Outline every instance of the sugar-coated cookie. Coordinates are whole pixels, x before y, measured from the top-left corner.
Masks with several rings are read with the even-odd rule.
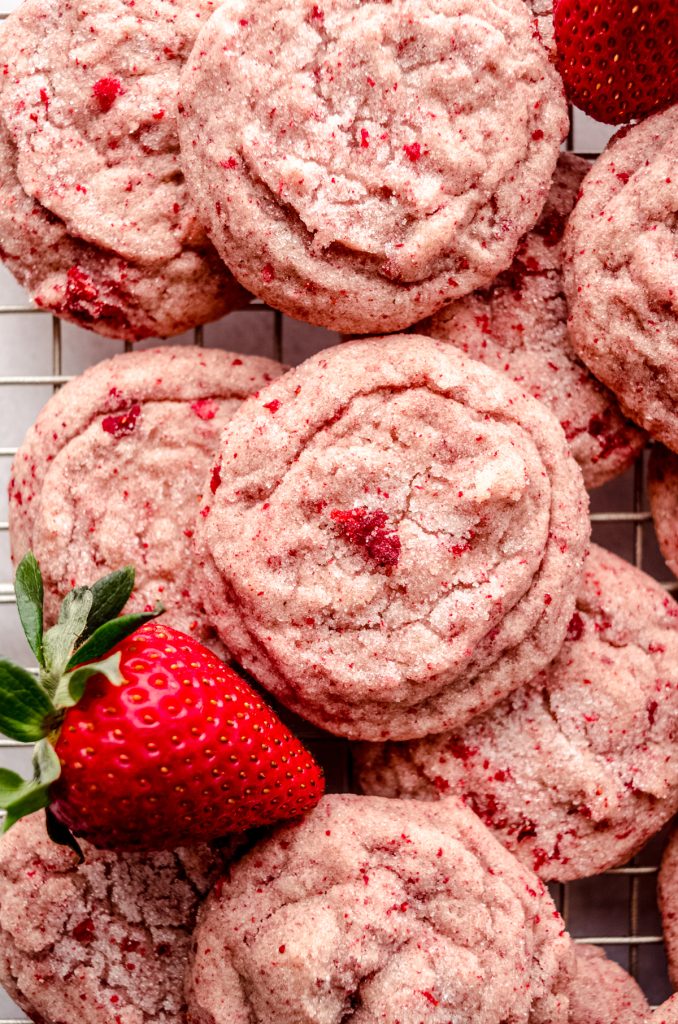
[[[333,733],[363,739],[412,738],[464,723],[545,666],[559,650],[573,611],[589,530],[584,484],[557,421],[542,404],[524,395],[504,376],[466,357],[452,346],[413,334],[351,342],[319,353],[275,383],[237,413],[224,432],[198,521],[197,548],[202,564],[202,594],[209,617],[238,660],[284,704]]]
[[[396,331],[430,314],[446,302],[489,282],[510,263],[521,236],[534,225],[543,204],[568,122],[562,84],[539,39],[533,16],[521,0],[340,0],[264,3],[252,0],[227,0],[204,28],[182,76],[180,134],[184,171],[201,215],[220,254],[243,286],[289,315],[350,334]]]
[[[648,472],[648,491],[654,526],[660,548],[668,566],[674,574],[678,577],[678,456],[667,449],[655,445],[650,457]]]
[[[422,333],[453,343],[468,355],[508,374],[522,389],[545,403],[561,423],[588,487],[600,486],[629,467],[646,441],[643,433],[622,415],[614,395],[591,375],[573,351],[568,338],[567,309],[562,280],[562,236],[583,179],[591,165],[572,154],[561,154],[546,205],[534,230],[523,239],[511,266],[489,286],[445,307],[421,326]]]
[[[480,1024],[566,1024],[573,962],[573,946],[543,884],[502,849],[475,816],[458,803],[451,817],[438,806],[347,796],[329,796],[302,823],[280,830],[245,857],[210,895],[196,929],[193,960],[188,975],[189,1019],[195,1024],[335,1024],[351,1019],[362,1024],[447,1024],[450,1020]]]
[[[678,1024],[678,994],[675,994],[653,1012],[649,1019],[650,1024]]]
[[[179,74],[198,32],[217,4],[212,0],[76,0],[25,0],[3,25],[0,35],[0,170],[0,256],[40,307],[104,335],[133,341],[144,337],[173,335],[220,316],[247,299],[223,265],[198,222],[178,161],[177,94]]]
[[[83,842],[84,863],[66,847],[56,845],[47,836],[42,811],[17,823],[0,841],[0,982],[11,996],[38,1024],[186,1024],[183,980],[197,909],[205,894],[224,867],[224,858],[205,847],[150,854],[123,854],[100,850]]]
[[[576,954],[576,977],[570,993],[570,1011],[569,1024],[646,1024],[650,1015],[650,1007],[639,985],[621,966],[606,957],[602,949],[594,946],[579,945]]]
[[[678,451],[678,176],[675,172],[678,155],[678,104],[618,132],[593,166],[584,183],[582,195],[569,221],[565,237],[564,277],[570,314],[569,329],[571,344],[592,372],[616,394],[626,414],[674,451]]]
[[[138,611],[162,601],[167,623],[204,640],[213,637],[196,588],[193,537],[202,488],[224,425],[246,397],[283,372],[279,364],[267,359],[196,347],[176,346],[123,354],[93,366],[54,395],[30,429],[15,458],[9,488],[11,546],[15,565],[32,548],[41,566],[45,583],[47,620],[52,622],[60,601],[73,586],[91,583],[108,572],[130,563],[136,567],[136,589],[128,608]]]
[[[658,880],[658,900],[661,912],[665,947],[669,974],[674,987],[678,989],[678,831],[674,830],[664,853]]]
[[[357,749],[359,782],[366,793],[430,800],[453,794],[462,798],[512,852],[544,878],[564,881],[596,874],[627,860],[678,810],[678,605],[655,580],[603,549],[593,545],[563,648],[549,667],[486,714],[469,723],[464,730],[407,744],[365,745]]]

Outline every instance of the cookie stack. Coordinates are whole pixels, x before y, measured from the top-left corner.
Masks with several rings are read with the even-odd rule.
[[[127,352],[92,367],[49,400],[16,455],[9,487],[12,555],[26,595],[26,566],[41,565],[30,617],[18,601],[51,710],[37,746],[58,764],[35,805],[24,807],[0,845],[0,980],[40,1024],[342,1024],[647,1024],[651,1010],[634,981],[598,951],[574,946],[544,884],[592,876],[627,861],[678,811],[678,605],[659,583],[591,542],[587,492],[626,471],[653,438],[652,503],[666,560],[678,566],[678,427],[676,261],[678,107],[669,104],[617,135],[594,165],[559,150],[567,133],[565,11],[519,0],[329,1],[213,0],[24,0],[0,32],[0,242],[2,258],[40,307],[104,335],[129,341],[177,335],[257,297],[286,314],[354,337],[290,370],[263,357],[178,345]],[[153,802],[182,808],[183,833],[210,837],[204,772],[219,780],[235,825],[240,799],[278,806],[258,756],[292,780],[274,720],[242,684],[230,719],[203,643],[282,705],[324,732],[351,740],[360,795],[299,796],[295,812],[318,803],[301,821],[211,845],[171,848],[172,823]],[[102,592],[99,577],[131,563],[137,571],[129,612],[147,619],[161,601],[167,628],[151,635],[108,623],[114,643],[94,649],[86,611],[57,670],[54,637],[72,624],[73,606]],[[82,781],[104,755],[97,724],[116,713],[132,731],[137,769],[126,769],[123,729],[109,791],[123,794],[129,843],[81,827],[77,816],[108,793]],[[667,854],[660,888],[673,971],[673,901],[674,843]],[[79,667],[128,642],[120,671]],[[201,738],[195,701],[203,703],[211,739]],[[191,739],[181,734],[183,699],[190,709]]]

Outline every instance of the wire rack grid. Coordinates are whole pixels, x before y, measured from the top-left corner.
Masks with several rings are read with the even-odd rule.
[[[653,1003],[660,1003],[669,993],[660,924],[655,897],[656,874],[664,840],[660,835],[634,862],[593,879],[552,887],[553,896],[575,941],[599,944],[638,979]],[[630,473],[592,495],[593,538],[662,579],[667,573],[657,553],[646,503],[644,462],[641,458]],[[291,364],[336,340],[336,336],[292,322],[257,301],[244,311],[208,328],[199,328],[181,342],[257,351]],[[39,317],[51,334],[51,344],[45,344],[44,372],[0,375],[0,415],[8,395],[18,389],[57,389],[73,376],[64,372],[64,346],[80,344],[85,334],[21,301],[0,305],[0,353],[22,333],[15,319]],[[309,731],[311,745],[324,762],[330,789],[351,789],[350,752],[347,743]],[[566,148],[593,159],[605,145],[606,132],[591,130],[591,125],[581,122],[579,136],[587,145],[574,146],[577,123],[576,113]],[[16,768],[28,764],[20,744],[0,739],[0,764]],[[0,1024],[20,1024],[27,1019],[0,992]],[[0,480],[5,480],[17,445],[0,443]],[[15,643],[16,628],[4,617],[0,618],[0,653],[5,651],[10,640]],[[4,546],[8,576],[6,499],[0,496],[0,549]],[[0,606],[16,604],[10,578],[0,580]],[[237,335],[223,326],[238,317]],[[109,347],[93,357],[92,362],[113,353]],[[112,351],[130,350],[131,346],[120,343]],[[668,590],[675,590],[678,584],[664,583]],[[249,328],[259,318],[258,332]],[[4,331],[4,323],[11,323],[14,330]],[[0,278],[0,301],[4,292]]]

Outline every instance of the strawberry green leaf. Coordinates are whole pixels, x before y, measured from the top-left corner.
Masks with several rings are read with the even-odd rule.
[[[45,785],[50,785],[59,778],[61,771],[61,766],[55,750],[51,743],[47,739],[43,739],[36,744],[32,761],[34,772],[34,779]]]
[[[5,809],[8,804],[28,785],[24,779],[16,773],[8,769],[0,768],[0,808]]]
[[[132,614],[117,618],[103,624],[75,652],[66,667],[67,671],[77,666],[104,656],[115,646],[138,629],[144,624],[161,614],[163,610],[163,606],[159,604],[152,612]]]
[[[104,577],[93,584],[90,588],[93,596],[93,602],[88,618],[84,636],[89,637],[101,626],[120,615],[133,591],[135,579],[135,570],[133,566],[127,566]]]
[[[58,623],[44,634],[43,642],[45,661],[51,686],[55,687],[58,680],[65,670],[70,660],[78,640],[85,630],[93,601],[92,591],[84,586],[71,591],[64,600],[61,607]]]
[[[0,660],[0,732],[12,740],[27,742],[39,740],[47,734],[46,720],[55,710],[52,702],[35,677],[22,668],[4,660]]]
[[[19,819],[49,805],[49,788],[58,778],[61,772],[59,760],[54,749],[46,739],[42,739],[36,744],[33,760],[34,775],[30,781],[24,781],[17,787],[15,773],[5,772],[0,780],[0,791],[2,795],[0,804],[7,812],[3,832],[8,831]]]
[[[84,854],[79,844],[69,828],[60,821],[54,814],[49,806],[45,809],[46,819],[46,826],[47,832],[51,840],[56,843],[70,848],[78,857],[80,863],[84,862]]]
[[[29,552],[23,559],[17,569],[15,580],[15,591],[19,616],[28,642],[40,666],[44,666],[43,643],[43,602],[44,594],[42,577],[38,563],[33,553]]]
[[[107,659],[89,664],[76,669],[72,672],[63,676],[60,681],[54,696],[55,705],[59,710],[76,705],[84,694],[87,684],[92,677],[98,675],[103,675],[115,685],[121,685],[124,681],[120,668],[121,654],[118,652]]]

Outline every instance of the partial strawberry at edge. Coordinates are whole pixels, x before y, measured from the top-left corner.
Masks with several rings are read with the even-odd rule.
[[[0,808],[6,809],[5,831],[22,817],[44,807],[50,837],[80,852],[74,834],[105,848],[150,850],[190,845],[303,814],[317,803],[324,790],[322,770],[249,685],[193,638],[152,620],[161,612],[120,615],[135,585],[131,566],[71,592],[63,602],[58,623],[46,632],[43,627],[43,585],[38,563],[30,552],[18,567],[15,584],[18,610],[26,636],[39,664],[38,677],[0,658],[0,731],[13,740],[35,742],[32,780],[0,767]]]
[[[568,99],[597,120],[609,124],[620,124],[643,117],[678,100],[678,3],[674,0],[556,0],[554,7],[554,25],[558,67],[563,79]]]
[[[144,626],[118,646],[123,686],[115,685],[103,676],[93,678],[80,702],[66,713],[55,748],[63,770],[51,790],[53,813],[75,833],[102,847],[147,848],[151,836],[153,848],[184,846],[303,814],[316,804],[323,792],[322,774],[312,757],[247,683],[198,642],[174,629],[154,622]]]

